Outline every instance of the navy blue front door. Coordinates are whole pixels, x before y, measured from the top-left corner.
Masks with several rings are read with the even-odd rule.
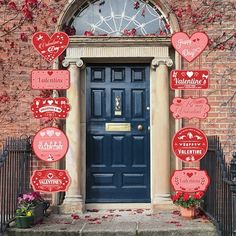
[[[99,202],[103,202],[107,203],[112,202],[150,202],[150,151],[149,144],[150,140],[149,129],[149,66],[140,64],[130,65],[123,64],[113,65],[100,65],[91,65],[87,67],[87,91],[87,129],[86,134],[87,138],[86,147],[87,158],[86,163],[86,202],[90,203]]]

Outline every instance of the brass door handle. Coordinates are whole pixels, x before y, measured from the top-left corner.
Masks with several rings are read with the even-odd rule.
[[[139,124],[137,127],[138,130],[141,131],[143,130],[143,125]]]

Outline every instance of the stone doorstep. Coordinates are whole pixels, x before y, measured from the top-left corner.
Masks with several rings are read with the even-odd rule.
[[[213,224],[206,219],[202,219],[200,218],[192,220],[187,220],[177,215],[170,212],[161,212],[152,215],[147,210],[142,213],[137,213],[134,211],[118,211],[116,210],[111,213],[106,211],[100,212],[89,212],[80,216],[80,219],[74,221],[69,215],[51,215],[43,224],[34,226],[33,228],[27,229],[20,229],[12,228],[8,229],[6,236],[75,236],[79,235],[84,236],[138,236],[136,235],[145,236],[212,236],[217,236],[216,230]],[[96,218],[102,219],[99,224],[88,220]],[[86,216],[90,216],[90,218],[85,218]],[[104,216],[108,218],[103,219]],[[108,216],[109,214],[114,216]]]

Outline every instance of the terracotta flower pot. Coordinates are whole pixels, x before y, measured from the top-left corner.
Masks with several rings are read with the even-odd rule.
[[[180,212],[182,217],[190,219],[194,218],[195,214],[195,208],[188,208],[180,207]]]

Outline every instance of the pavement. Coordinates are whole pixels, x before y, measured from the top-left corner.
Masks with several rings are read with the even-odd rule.
[[[51,215],[41,223],[29,229],[16,229],[14,226],[7,230],[6,236],[191,236],[217,236],[216,230],[213,224],[204,215],[200,215],[193,220],[185,219],[179,215],[179,211],[161,211],[154,213],[149,209],[137,209],[133,210],[129,209],[123,210],[99,210],[93,209],[83,214],[63,215]]]

